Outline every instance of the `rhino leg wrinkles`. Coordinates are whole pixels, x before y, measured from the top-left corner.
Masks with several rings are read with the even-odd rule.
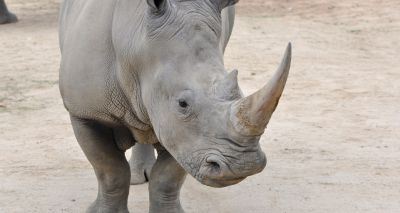
[[[98,193],[97,198],[88,209],[87,212],[92,213],[96,212],[111,213],[128,213],[127,202],[129,193],[130,181],[130,169],[123,150],[120,149],[116,143],[113,134],[113,129],[107,127],[95,121],[84,120],[71,116],[71,121],[75,135],[84,153],[94,169],[98,182]]]
[[[185,179],[187,173],[177,162],[166,150],[158,150],[158,155],[157,160],[153,167],[150,177],[149,183],[150,213],[185,213],[181,205],[179,195],[180,197],[180,191]]]

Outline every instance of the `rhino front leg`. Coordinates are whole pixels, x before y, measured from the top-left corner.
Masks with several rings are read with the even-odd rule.
[[[4,0],[0,0],[0,24],[3,24],[16,22],[18,21],[17,17],[13,13],[9,12]]]
[[[153,167],[150,177],[149,183],[150,213],[183,213],[184,211],[181,205],[179,196],[181,187],[184,182],[186,175],[185,171],[167,151],[164,150],[159,152],[156,163]]]
[[[117,145],[113,136],[113,130],[93,121],[84,120],[71,116],[71,120],[75,135],[83,151],[93,167],[98,181],[98,193],[97,198],[87,211],[90,213],[128,213],[127,202],[130,184],[130,172],[129,165],[122,150],[118,149]]]
[[[132,154],[129,162],[131,174],[131,178],[130,183],[133,185],[141,184],[147,182],[150,176],[150,173],[153,166],[156,160],[155,158],[154,149],[153,145],[149,144],[142,144],[136,143],[132,148]]]

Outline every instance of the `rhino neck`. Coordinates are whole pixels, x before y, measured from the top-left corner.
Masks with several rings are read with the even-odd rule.
[[[126,114],[134,114],[126,117],[123,122],[128,124],[132,128],[144,131],[152,128],[145,108],[143,105],[141,90],[140,73],[141,62],[139,56],[139,50],[144,48],[141,46],[144,38],[143,28],[143,18],[145,14],[145,9],[147,6],[146,1],[142,1],[120,0],[116,5],[113,18],[112,33],[112,42],[116,57],[115,71],[111,76],[118,86],[119,90],[117,96],[120,95],[124,97],[127,107]]]

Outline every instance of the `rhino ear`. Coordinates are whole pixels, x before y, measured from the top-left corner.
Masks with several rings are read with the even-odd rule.
[[[220,4],[221,8],[222,9],[229,6],[236,4],[236,3],[240,1],[238,0],[220,0]]]
[[[152,8],[156,10],[162,10],[165,6],[166,0],[147,0],[147,4]]]

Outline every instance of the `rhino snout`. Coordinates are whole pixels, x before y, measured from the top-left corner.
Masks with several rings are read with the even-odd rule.
[[[260,150],[252,153],[242,153],[236,157],[230,156],[225,156],[221,154],[215,154],[215,152],[208,155],[206,155],[205,159],[202,164],[200,170],[202,180],[198,180],[206,185],[214,187],[223,187],[239,183],[247,177],[256,174],[260,172],[265,168],[267,160],[265,154]]]

